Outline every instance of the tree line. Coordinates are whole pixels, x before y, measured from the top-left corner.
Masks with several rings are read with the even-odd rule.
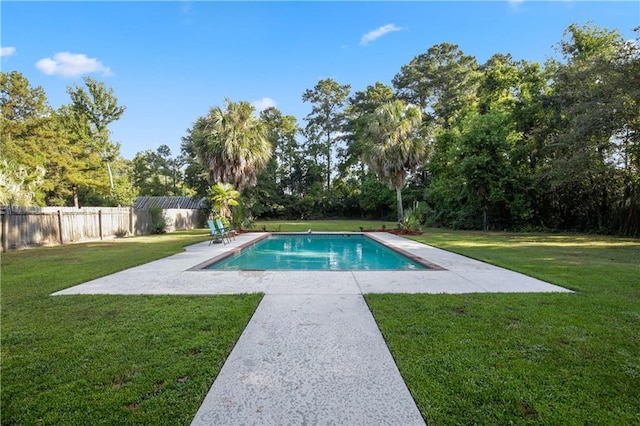
[[[20,73],[2,73],[2,147],[0,203],[126,205],[137,195],[181,195],[206,196],[217,182],[229,183],[241,193],[236,216],[248,218],[312,219],[337,217],[395,219],[401,224],[413,223],[468,229],[543,229],[640,235],[640,45],[625,39],[620,33],[592,25],[573,25],[569,26],[556,47],[558,55],[543,64],[514,59],[508,54],[495,54],[482,64],[452,43],[436,44],[401,67],[389,86],[378,82],[352,94],[350,85],[325,78],[301,95],[312,111],[301,122],[271,107],[258,114],[249,102],[228,100],[195,120],[182,139],[180,155],[173,155],[167,146],[138,153],[131,162],[120,157],[119,145],[110,141],[107,125],[125,113],[110,89],[87,77],[85,87],[69,86],[70,105],[52,111],[41,88],[32,88]]]

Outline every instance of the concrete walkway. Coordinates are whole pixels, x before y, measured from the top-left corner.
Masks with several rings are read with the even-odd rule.
[[[363,297],[367,293],[466,293],[489,292],[570,292],[565,289],[513,272],[386,233],[372,233],[375,238],[447,269],[422,271],[301,271],[222,271],[196,270],[192,268],[224,252],[250,243],[262,233],[242,234],[233,242],[224,246],[202,243],[187,247],[185,252],[60,291],[53,295],[92,294],[225,294],[263,292],[265,296],[224,365],[193,421],[192,425],[287,424],[383,424],[404,425],[425,424],[401,376]]]
[[[226,362],[194,419],[192,425],[314,425],[319,424],[352,425],[420,425],[424,422],[391,356],[362,295],[266,295]]]

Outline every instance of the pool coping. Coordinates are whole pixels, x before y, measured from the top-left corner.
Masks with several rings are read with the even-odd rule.
[[[233,247],[226,251],[217,255],[214,257],[198,264],[186,270],[188,271],[208,271],[209,266],[226,258],[240,252],[244,249],[251,246],[256,244],[272,235],[274,233],[266,233],[263,235],[261,235],[255,239],[242,243],[240,245]],[[264,271],[261,269],[256,269],[254,270],[243,270],[246,271]]]
[[[240,252],[246,248],[250,247],[273,235],[362,235],[387,248],[423,266],[426,269],[402,270],[409,272],[446,271],[447,269],[415,254],[407,251],[399,247],[392,245],[377,237],[371,232],[268,232],[253,240],[245,242],[212,258],[198,264],[187,270],[190,271],[209,271],[210,266]],[[351,270],[306,269],[305,271],[340,272],[347,272]],[[280,269],[241,269],[238,271],[287,271]],[[371,269],[368,271],[373,271],[388,272],[397,270],[385,269]]]
[[[271,270],[249,271],[195,270],[193,268],[221,255],[262,238],[269,233],[253,232],[236,235],[236,240],[226,244],[209,245],[208,241],[187,246],[183,252],[58,291],[51,295],[100,294],[156,295],[203,295],[256,293],[290,295],[403,293],[408,294],[520,293],[561,292],[570,293],[570,290],[525,275],[453,253],[400,236],[384,232],[370,233],[375,239],[440,266],[443,270],[408,270],[394,271],[372,270],[350,271],[285,271]]]
[[[422,257],[396,246],[387,244],[384,240],[376,237],[377,236],[370,232],[363,232],[362,234],[381,244],[390,249],[395,251],[412,260],[417,263],[421,264],[427,268],[426,270],[422,270],[422,272],[433,271],[446,271],[447,269],[426,259],[422,258]]]

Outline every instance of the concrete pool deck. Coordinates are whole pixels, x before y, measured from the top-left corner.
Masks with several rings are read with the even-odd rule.
[[[236,249],[264,235],[264,233],[248,233],[240,235],[229,244],[209,244],[205,242],[186,247],[184,252],[100,278],[54,293],[54,295],[97,294],[201,295],[251,293],[261,292],[269,295],[288,294],[351,294],[384,293],[445,293],[452,294],[490,292],[568,292],[569,290],[511,271],[478,261],[388,233],[369,233],[374,237],[390,246],[398,248],[442,267],[447,270],[398,271],[236,271],[191,270],[195,267],[227,251]]]
[[[363,297],[366,293],[414,293],[571,292],[567,289],[387,233],[371,233],[375,238],[440,266],[446,270],[406,271],[231,271],[197,270],[191,269],[228,250],[233,250],[260,237],[263,233],[241,234],[228,245],[201,243],[187,247],[184,252],[60,291],[53,295],[95,294],[202,295],[263,292],[265,296],[232,351],[193,420],[192,425],[228,424],[425,424],[401,376]]]

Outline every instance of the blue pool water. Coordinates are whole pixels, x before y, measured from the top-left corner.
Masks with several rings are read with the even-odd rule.
[[[425,266],[361,234],[306,234],[280,235],[274,234],[264,239],[207,267],[208,269],[223,270],[416,270],[429,269]]]

